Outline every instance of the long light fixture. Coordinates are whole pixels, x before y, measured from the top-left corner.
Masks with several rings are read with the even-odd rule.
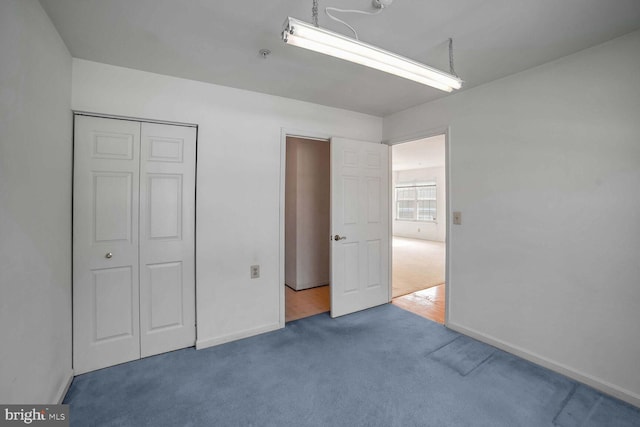
[[[458,77],[374,46],[316,26],[288,16],[285,22],[285,28],[282,34],[283,40],[287,44],[304,48],[369,67],[430,86],[448,92],[461,88],[463,81]]]

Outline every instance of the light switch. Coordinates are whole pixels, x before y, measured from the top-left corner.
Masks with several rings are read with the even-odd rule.
[[[456,225],[461,225],[461,212],[453,212],[453,224]]]
[[[251,279],[259,278],[260,276],[260,266],[258,265],[252,265],[250,268]]]

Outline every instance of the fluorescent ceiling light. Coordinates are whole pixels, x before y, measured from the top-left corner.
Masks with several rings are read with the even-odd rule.
[[[454,89],[460,89],[462,85],[462,80],[455,76],[371,45],[290,17],[285,22],[285,29],[282,35],[284,41],[288,44],[300,47],[359,64],[427,85],[448,92]]]

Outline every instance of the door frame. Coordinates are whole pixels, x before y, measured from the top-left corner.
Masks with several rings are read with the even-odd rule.
[[[331,144],[332,135],[321,132],[296,129],[283,127],[281,130],[280,154],[279,217],[279,281],[279,328],[285,328],[285,291],[284,287],[285,277],[285,194],[286,172],[286,143],[287,137],[294,137],[325,142]]]
[[[451,275],[450,268],[451,217],[451,210],[450,185],[451,181],[450,154],[450,126],[443,126],[422,131],[401,137],[388,140],[384,142],[391,147],[400,144],[441,135],[445,136],[445,213],[446,217],[445,232],[445,319],[444,325],[448,327],[450,321],[451,301],[451,290],[452,284],[450,279]],[[392,244],[393,240],[392,221],[390,221],[390,244],[391,248],[390,253],[391,261],[390,276],[393,270],[392,261]],[[393,197],[393,183],[390,179],[390,197]],[[393,152],[391,150],[390,154],[389,169],[392,174],[391,165]],[[390,202],[390,220],[393,216],[393,206]],[[391,296],[391,285],[390,283],[390,298]]]

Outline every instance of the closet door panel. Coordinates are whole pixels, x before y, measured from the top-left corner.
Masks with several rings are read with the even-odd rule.
[[[141,294],[140,309],[141,353],[142,357],[195,345],[195,174],[196,132],[194,128],[147,123],[143,123],[141,139],[140,245],[140,290]]]
[[[136,122],[83,116],[76,116],[74,145],[73,262],[73,362],[75,374],[79,374],[140,358],[139,334],[138,223],[140,123]]]

